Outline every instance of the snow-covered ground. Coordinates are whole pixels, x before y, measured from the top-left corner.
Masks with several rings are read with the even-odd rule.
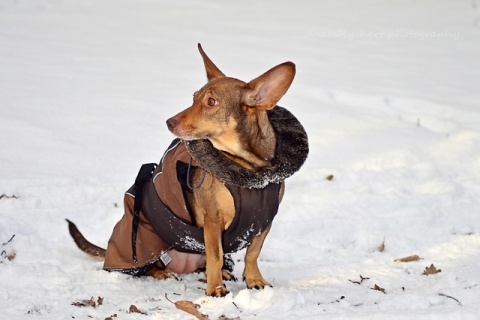
[[[0,313],[2,319],[107,319],[195,319],[168,301],[189,300],[199,304],[201,312],[215,320],[223,315],[231,319],[478,319],[480,312],[480,2],[476,0],[374,1],[179,1],[171,3],[161,1],[25,0],[0,0],[0,196]],[[226,283],[231,293],[225,298],[204,297],[202,275],[186,275],[177,280],[157,281],[101,271],[102,264],[79,251],[69,237],[64,217],[73,220],[90,240],[104,247],[114,225],[123,213],[122,198],[142,163],[158,161],[172,138],[164,120],[190,105],[192,93],[206,82],[203,65],[195,45],[199,42],[224,73],[248,81],[277,64],[291,59],[297,66],[297,77],[281,104],[300,118],[310,137],[311,154],[301,171],[287,181],[287,193],[261,255],[260,268],[273,287],[261,291],[247,290],[242,282]],[[71,305],[92,298],[104,297],[103,303],[94,308]],[[393,260],[415,254],[422,260],[406,263]],[[431,263],[442,272],[429,275],[422,274]],[[240,251],[235,273],[240,279],[243,263]],[[148,314],[128,313],[131,304]],[[384,242],[383,252],[377,248]]]

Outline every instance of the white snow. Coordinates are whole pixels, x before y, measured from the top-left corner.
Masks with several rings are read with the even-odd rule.
[[[229,318],[254,319],[477,319],[480,315],[480,59],[480,4],[477,0],[373,1],[222,1],[78,0],[1,0],[0,9],[0,194],[19,198],[0,198],[0,267],[0,307],[2,319],[104,319],[117,313],[116,319],[195,319],[166,300],[190,300],[201,305],[200,311],[217,320],[222,314]],[[260,291],[246,289],[243,281],[226,283],[231,293],[225,298],[204,297],[203,275],[183,275],[180,280],[157,281],[101,271],[102,262],[94,261],[78,250],[68,234],[65,217],[75,222],[88,239],[104,248],[115,223],[121,218],[123,193],[130,187],[141,164],[158,161],[173,138],[166,128],[165,120],[191,104],[191,95],[207,81],[196,45],[198,41],[223,72],[247,81],[289,59],[297,64],[297,77],[281,103],[301,120],[309,134],[311,153],[303,169],[287,181],[286,195],[261,254],[260,268],[273,287]],[[71,303],[100,296],[104,298],[102,306],[78,308]],[[417,253],[421,261],[402,263],[393,260]],[[433,275],[421,275],[431,263],[443,271]],[[126,313],[132,303],[148,315]],[[243,261],[236,264],[235,275],[241,280]],[[15,251],[17,256],[9,262],[5,257]],[[376,249],[385,240],[385,251]],[[377,284],[385,293],[371,289]],[[368,279],[359,284],[360,275]]]

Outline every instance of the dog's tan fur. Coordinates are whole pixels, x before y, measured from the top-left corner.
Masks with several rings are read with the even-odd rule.
[[[257,78],[247,83],[234,78],[226,77],[208,57],[199,43],[198,48],[203,59],[209,83],[194,94],[193,105],[166,121],[169,130],[178,137],[185,140],[208,139],[216,149],[220,150],[224,155],[243,167],[253,171],[257,171],[269,166],[275,152],[275,134],[268,119],[266,111],[274,108],[282,96],[286,93],[295,75],[295,65],[290,62],[283,63],[269,70]],[[203,228],[206,252],[207,295],[219,297],[228,294],[223,278],[230,279],[234,276],[222,268],[223,264],[222,233],[231,224],[235,214],[234,199],[224,184],[209,172],[202,180],[202,170],[197,170],[192,183],[201,186],[192,192],[187,201],[193,211],[197,225]],[[270,229],[271,225],[260,234],[254,237],[246,252],[243,274],[247,287],[261,289],[270,285],[260,273],[257,262],[263,243]],[[172,273],[155,265],[147,274],[159,279],[170,277]],[[278,197],[283,198],[284,186],[283,184]]]

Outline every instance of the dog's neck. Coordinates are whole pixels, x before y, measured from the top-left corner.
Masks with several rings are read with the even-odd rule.
[[[225,141],[211,140],[212,144],[227,157],[236,163],[245,168],[255,172],[262,168],[271,166],[270,160],[274,157],[276,140],[274,131],[268,119],[266,111],[246,111],[252,113],[237,124],[236,131],[232,138]]]
[[[210,172],[222,182],[241,187],[252,188],[263,188],[270,183],[280,183],[300,169],[307,157],[308,153],[308,137],[303,127],[297,119],[287,110],[279,106],[267,112],[269,122],[274,132],[275,142],[276,146],[270,149],[275,149],[273,158],[270,161],[272,166],[260,168],[254,171],[241,164],[237,161],[233,161],[226,157],[224,152],[220,151],[209,139],[205,139],[186,141],[186,147],[189,153],[199,166]]]
[[[275,152],[276,138],[275,133],[269,120],[266,111],[255,111],[251,116],[247,117],[245,123],[239,129],[242,135],[256,138],[252,139],[243,139],[247,142],[245,148],[251,151],[252,155],[255,155],[260,161],[259,165],[256,165],[257,168],[268,167],[272,164],[269,161],[273,159]]]

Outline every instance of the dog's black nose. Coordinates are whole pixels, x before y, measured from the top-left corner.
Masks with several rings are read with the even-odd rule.
[[[174,129],[178,124],[179,122],[175,118],[171,118],[166,121],[166,123],[168,128],[172,133]]]

